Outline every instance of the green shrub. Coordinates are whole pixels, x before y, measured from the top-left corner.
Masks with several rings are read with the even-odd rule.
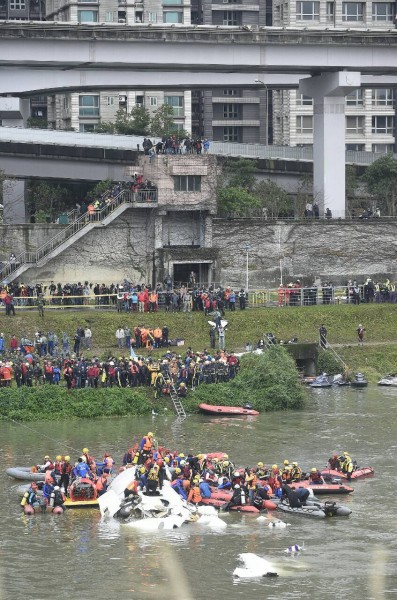
[[[341,362],[337,360],[334,354],[329,350],[322,350],[319,354],[317,365],[317,370],[318,374],[325,372],[329,375],[334,375],[343,372],[344,368]]]

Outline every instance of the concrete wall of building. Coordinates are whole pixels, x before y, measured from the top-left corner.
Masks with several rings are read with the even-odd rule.
[[[127,277],[131,280],[152,282],[153,262],[156,270],[155,280],[161,281],[175,262],[201,262],[211,264],[211,280],[238,287],[245,286],[246,272],[246,256],[243,246],[249,241],[249,285],[251,289],[279,285],[281,277],[284,283],[298,279],[307,285],[319,280],[332,280],[334,284],[344,284],[350,277],[361,281],[368,276],[376,277],[387,275],[396,280],[397,223],[388,221],[272,222],[261,219],[212,219],[207,216],[200,221],[199,215],[169,213],[161,217],[162,242],[155,251],[155,226],[160,216],[151,210],[130,209],[109,226],[93,230],[74,245],[43,267],[32,269],[24,273],[20,279],[25,282],[41,281],[46,282],[53,280],[63,282],[82,281],[112,283]],[[7,258],[11,252],[18,254],[24,250],[34,250],[52,236],[57,225],[26,225],[9,227],[0,226],[1,245],[1,257]],[[212,247],[191,247],[191,234],[196,235],[199,227],[208,246],[212,242]],[[173,232],[172,245],[168,246],[168,226]],[[175,239],[175,231],[180,231],[179,239]]]
[[[237,220],[213,219],[213,246],[218,249],[215,280],[235,286],[245,286],[246,256],[243,246],[247,241],[251,247],[249,254],[249,276],[250,286],[258,288],[279,285],[282,267],[282,280],[287,283],[298,278],[306,284],[319,279],[331,280],[335,283],[343,284],[350,278],[361,280],[365,277],[387,274],[395,279],[397,275],[396,259],[397,243],[396,239],[397,223],[384,221],[355,222],[351,221],[337,221],[279,222],[275,223],[260,219],[241,219]]]

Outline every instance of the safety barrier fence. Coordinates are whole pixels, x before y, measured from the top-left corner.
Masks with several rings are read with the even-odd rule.
[[[364,286],[359,286],[358,293],[351,293],[352,288],[341,287],[305,288],[298,288],[284,287],[250,291],[245,299],[245,306],[250,308],[269,307],[289,307],[323,305],[350,304],[357,304],[361,302],[390,303],[395,303],[397,299],[395,291],[391,290],[376,291],[369,296],[365,294]],[[117,293],[108,293],[96,295],[91,292],[89,295],[51,295],[47,294],[43,296],[45,310],[70,309],[99,309],[116,310],[127,313],[150,312],[150,305],[147,301],[142,308],[132,297],[118,298]],[[153,310],[167,310],[171,312],[191,310],[202,310],[202,304],[192,301],[186,309],[182,298],[177,306],[167,302],[166,292],[158,292],[158,303]],[[27,310],[37,309],[38,300],[37,296],[14,297],[13,303],[16,308]],[[224,308],[228,311],[233,310],[230,302],[225,302]],[[237,311],[240,306],[240,300],[237,296],[235,306]],[[207,312],[211,312],[216,309],[212,308]]]

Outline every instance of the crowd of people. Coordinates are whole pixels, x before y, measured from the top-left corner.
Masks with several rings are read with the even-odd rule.
[[[194,139],[189,137],[180,140],[176,135],[172,135],[163,139],[155,144],[148,138],[144,138],[143,143],[143,149],[145,154],[150,158],[156,155],[163,154],[207,154],[210,146],[210,142],[207,137],[203,139],[199,138]]]
[[[264,501],[273,497],[288,498],[291,507],[299,507],[305,504],[309,496],[309,490],[302,488],[295,490],[289,484],[305,480],[318,486],[326,482],[318,467],[312,467],[308,473],[304,472],[297,461],[284,460],[280,469],[276,463],[268,467],[260,460],[255,467],[236,467],[226,453],[205,454],[200,452],[196,454],[173,451],[157,444],[153,432],[149,431],[138,443],[132,445],[124,454],[121,469],[136,467],[134,480],[124,489],[125,498],[136,497],[140,491],[149,495],[157,495],[161,490],[165,480],[169,481],[173,489],[185,500],[197,505],[206,498],[210,498],[214,489],[233,491],[230,500],[223,505],[222,509],[227,510],[234,506],[251,505],[261,509]],[[37,466],[37,471],[45,473],[43,492],[44,502],[48,504],[53,501],[52,505],[62,505],[71,483],[79,478],[90,479],[96,487],[99,496],[105,493],[108,487],[109,479],[115,472],[115,462],[109,452],[105,452],[101,460],[97,461],[89,453],[89,448],[84,448],[76,461],[72,463],[69,455],[57,455],[53,461],[47,454],[42,464]],[[328,461],[329,468],[346,474],[349,479],[354,470],[354,463],[347,451],[339,456],[336,452]],[[32,484],[21,504],[38,505],[37,484]]]

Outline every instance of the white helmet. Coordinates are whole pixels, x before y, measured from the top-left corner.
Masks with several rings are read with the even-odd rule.
[[[234,487],[234,489],[240,489],[240,485],[238,484],[237,483]]]

